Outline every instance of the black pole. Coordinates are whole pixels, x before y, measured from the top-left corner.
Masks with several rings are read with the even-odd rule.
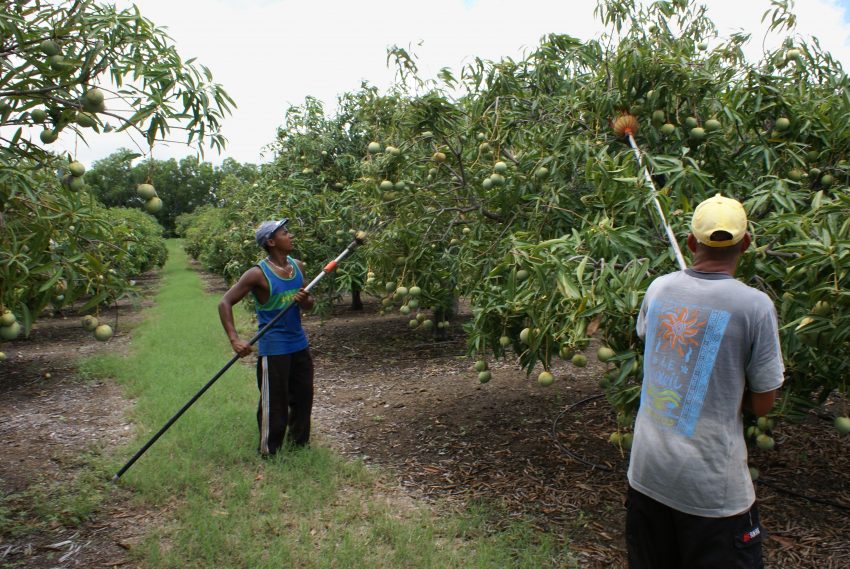
[[[178,412],[140,449],[135,454],[111,479],[114,484],[182,415],[193,404],[239,359],[238,353],[208,381]],[[351,254],[365,239],[365,234],[358,232],[357,236],[336,259],[327,264],[319,275],[315,278],[305,287],[305,291],[309,292],[325,275],[331,272],[336,268],[337,264]],[[291,303],[287,308],[281,311],[254,336],[249,341],[249,345],[255,344],[287,311],[295,305]]]
[[[113,483],[117,481],[147,450],[150,447],[158,440],[161,435],[165,433],[194,402],[226,372],[239,357],[238,355],[234,355],[228,363],[199,391],[139,450],[135,454],[112,478]]]

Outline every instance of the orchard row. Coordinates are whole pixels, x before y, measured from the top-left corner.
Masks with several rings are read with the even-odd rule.
[[[473,317],[468,327],[469,349],[481,359],[514,356],[545,385],[552,384],[551,364],[559,354],[579,363],[594,337],[605,347],[608,370],[601,382],[621,416],[633,416],[640,390],[642,347],[634,331],[639,306],[651,279],[678,268],[649,197],[655,189],[678,240],[684,242],[694,205],[717,192],[741,200],[747,209],[755,242],[739,267],[739,279],[768,293],[778,308],[788,381],[777,415],[796,417],[837,391],[848,392],[842,356],[850,346],[848,152],[850,148],[850,84],[839,63],[817,45],[793,36],[793,16],[778,9],[772,25],[790,38],[755,64],[744,59],[745,34],[721,40],[702,10],[686,3],[659,3],[630,10],[615,2],[602,2],[600,14],[611,35],[587,43],[567,36],[549,35],[524,60],[476,61],[456,75],[445,69],[437,82],[418,79],[414,59],[402,49],[391,51],[405,80],[384,94],[368,86],[340,97],[337,112],[330,117],[315,99],[290,110],[274,144],[275,160],[256,182],[231,186],[216,206],[197,211],[186,230],[188,251],[232,282],[261,256],[251,234],[258,222],[288,215],[298,253],[315,272],[346,245],[354,228],[370,231],[371,242],[322,286],[329,297],[361,289],[380,298],[385,312],[406,314],[414,330],[449,320],[458,297],[470,300]],[[656,188],[650,188],[627,142],[615,135],[610,122],[625,114],[636,118],[633,130]],[[434,315],[416,316],[428,308]],[[435,335],[446,328],[432,325]]]

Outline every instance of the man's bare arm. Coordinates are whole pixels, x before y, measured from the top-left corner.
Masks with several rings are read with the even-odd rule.
[[[245,357],[251,353],[251,345],[240,339],[236,330],[233,315],[233,306],[237,304],[255,288],[261,275],[261,271],[257,267],[253,267],[247,271],[240,278],[225,294],[219,303],[218,307],[221,323],[226,333],[235,352],[241,357]]]
[[[758,417],[766,415],[773,407],[777,394],[777,390],[760,393],[755,393],[748,390],[745,390],[742,404],[743,408]]]

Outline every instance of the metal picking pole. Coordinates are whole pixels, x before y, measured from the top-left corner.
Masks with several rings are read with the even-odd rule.
[[[111,479],[114,484],[181,416],[195,402],[239,359],[238,354],[233,356],[227,364],[223,367],[152,437]],[[320,273],[305,287],[305,291],[309,292],[324,276],[332,272],[340,262],[350,255],[358,247],[363,243],[364,238],[356,237],[337,258],[327,264]],[[254,344],[295,304],[291,304],[280,312],[249,341],[249,346]]]
[[[644,161],[641,153],[631,131],[626,130],[626,135],[647,183],[651,190],[652,198],[663,225],[669,241],[679,264],[681,270],[685,270],[687,266],[677,241],[671,227],[668,223],[659,202],[657,198],[657,191]]]

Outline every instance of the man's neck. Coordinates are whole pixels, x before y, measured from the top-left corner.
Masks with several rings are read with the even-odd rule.
[[[273,264],[283,268],[288,265],[288,255],[284,252],[277,250],[269,251],[267,257]]]
[[[696,271],[710,273],[724,273],[734,277],[737,266],[737,259],[731,264],[726,261],[711,259],[702,259],[696,258],[691,268]]]

